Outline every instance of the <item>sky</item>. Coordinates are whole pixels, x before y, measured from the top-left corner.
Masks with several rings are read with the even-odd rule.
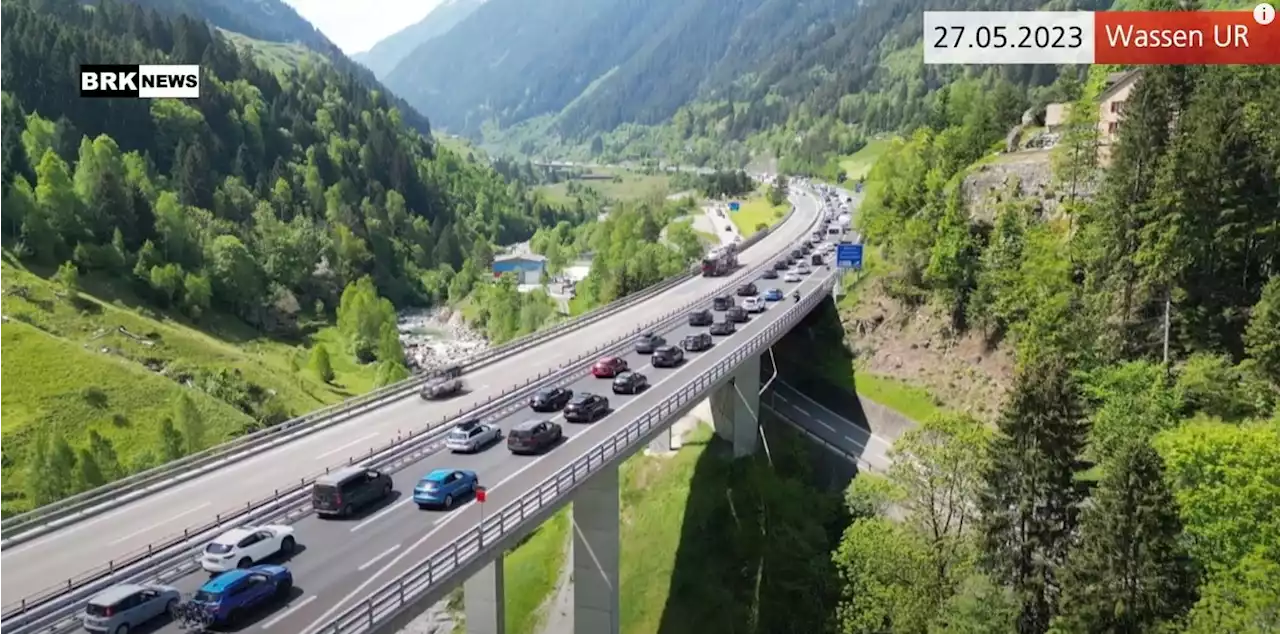
[[[284,0],[346,53],[351,54],[366,51],[383,38],[419,21],[442,0]]]

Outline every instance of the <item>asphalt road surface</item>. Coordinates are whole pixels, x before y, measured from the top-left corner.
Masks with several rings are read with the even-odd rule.
[[[762,290],[775,286],[787,294],[728,337],[716,337],[716,346],[702,353],[689,353],[681,367],[670,369],[651,369],[648,356],[632,352],[624,356],[631,367],[649,377],[651,387],[637,396],[612,395],[611,381],[585,375],[570,386],[576,393],[591,392],[609,397],[612,413],[592,424],[565,423],[562,417],[524,409],[499,422],[504,431],[525,420],[553,418],[562,425],[567,440],[540,457],[510,455],[503,442],[474,455],[435,453],[396,474],[394,499],[351,519],[339,520],[309,516],[294,524],[300,551],[287,561],[295,577],[295,593],[287,602],[266,607],[240,628],[244,631],[259,629],[290,634],[304,633],[336,616],[478,523],[480,509],[470,500],[459,502],[453,511],[420,510],[411,500],[413,486],[422,476],[438,468],[474,469],[488,492],[488,509],[501,509],[654,405],[669,397],[673,388],[709,369],[741,342],[759,332],[792,305],[791,291],[813,292],[831,272],[821,269],[799,283],[788,284],[779,280],[757,280]],[[196,590],[209,576],[199,571],[173,583],[186,595]],[[706,331],[683,324],[663,334],[672,344],[688,333]],[[175,624],[159,627],[160,632],[181,632]]]
[[[829,443],[852,455],[860,458],[872,467],[875,472],[884,473],[892,463],[888,455],[892,442],[874,434],[839,413],[826,407],[779,379],[771,385],[769,392],[761,398],[776,412]]]
[[[25,543],[0,551],[0,566],[5,571],[0,586],[6,604],[55,586],[65,585],[67,579],[182,533],[184,528],[213,522],[215,515],[269,495],[274,489],[287,489],[302,479],[386,445],[405,431],[437,423],[441,417],[469,409],[579,355],[583,351],[603,345],[629,331],[707,293],[725,283],[725,278],[698,277],[585,328],[576,330],[465,375],[469,394],[440,402],[424,402],[415,395],[173,487]],[[781,249],[799,241],[807,233],[819,205],[811,196],[793,196],[797,211],[792,220],[739,257],[747,268],[773,258]]]

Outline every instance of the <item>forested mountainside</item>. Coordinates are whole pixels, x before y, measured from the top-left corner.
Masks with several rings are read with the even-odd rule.
[[[171,16],[184,15],[199,17],[218,27],[256,39],[270,42],[299,43],[317,52],[327,59],[341,72],[355,75],[366,88],[383,92],[382,98],[400,110],[403,121],[427,136],[430,132],[429,122],[423,111],[415,109],[400,97],[386,90],[372,71],[351,60],[330,40],[282,0],[130,0],[136,4]]]
[[[423,19],[383,39],[368,51],[351,55],[353,59],[370,69],[381,79],[386,77],[400,61],[407,57],[416,48],[436,37],[445,34],[483,4],[484,0],[444,0],[427,14]]]
[[[409,126],[387,99],[352,76],[323,63],[279,74],[266,70],[200,19],[166,14],[110,0],[86,7],[72,0],[13,0],[3,4],[3,202],[0,226],[5,252],[4,495],[6,510],[42,503],[198,449],[236,433],[278,421],[350,392],[331,387],[330,353],[320,344],[309,349],[315,382],[299,373],[296,347],[276,365],[237,362],[235,342],[250,342],[259,358],[277,341],[302,342],[319,327],[335,323],[342,334],[332,351],[332,365],[354,372],[363,364],[376,376],[359,390],[406,376],[405,361],[395,329],[395,308],[465,298],[486,274],[494,245],[529,239],[538,228],[579,223],[588,213],[552,206],[491,170],[437,147]],[[200,100],[80,99],[76,63],[97,60],[139,63],[201,63],[205,73]],[[118,386],[115,375],[129,376],[150,398]],[[102,368],[106,376],[81,376],[76,364]],[[537,323],[520,322],[522,328],[539,328],[554,312],[548,308]],[[191,333],[193,327],[220,332],[227,340]],[[176,395],[178,406],[172,416],[161,394]],[[193,356],[198,352],[215,360],[205,367]]]
[[[493,0],[446,34],[420,47],[387,77],[388,84],[450,131],[474,135],[488,122],[504,128],[544,115],[555,118],[542,132],[581,142],[625,124],[652,124],[665,121],[692,100],[717,105],[713,126],[698,120],[686,123],[729,138],[743,139],[753,132],[785,124],[794,112],[835,114],[882,129],[922,122],[925,115],[923,96],[963,70],[922,66],[912,48],[920,40],[922,0],[874,0],[863,4],[826,0],[798,4],[787,0],[659,2],[547,0],[539,2]],[[1107,0],[992,0],[930,4],[931,9],[1029,10],[1038,8],[1089,9],[1107,6]],[[1008,67],[998,73],[1020,84],[1049,85],[1058,75],[1053,67]],[[875,100],[853,96],[864,90],[886,95]]]

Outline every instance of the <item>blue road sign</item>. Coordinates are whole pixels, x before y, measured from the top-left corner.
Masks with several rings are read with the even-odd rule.
[[[863,256],[863,244],[858,244],[842,243],[837,246],[837,251],[836,256],[838,268],[859,270],[862,268]]]
[[[735,212],[739,211],[740,207],[740,202],[734,201],[729,203],[729,207],[730,211]]]

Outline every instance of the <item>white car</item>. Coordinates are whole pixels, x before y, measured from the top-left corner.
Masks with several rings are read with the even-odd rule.
[[[784,275],[783,280],[785,282],[792,283],[801,282],[801,277],[797,273],[790,271]]]
[[[280,553],[290,554],[295,549],[296,541],[293,535],[294,528],[280,524],[230,529],[209,543],[197,559],[204,570],[215,573],[219,573],[238,568],[245,568]]]
[[[457,453],[474,453],[502,439],[502,432],[498,426],[474,421],[465,421],[454,428],[446,438],[446,450]]]
[[[811,273],[811,271],[807,264],[801,263],[796,268],[795,272],[801,275],[807,275]]]
[[[749,312],[754,313],[759,313],[764,311],[766,307],[766,302],[762,297],[758,296],[748,297],[743,300],[742,307]]]

